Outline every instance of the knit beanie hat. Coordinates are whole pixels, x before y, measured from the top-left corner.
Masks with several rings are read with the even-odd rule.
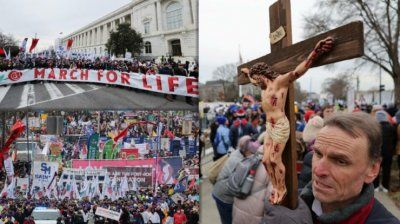
[[[388,122],[388,118],[386,112],[382,110],[380,110],[376,112],[375,116],[378,122]]]
[[[312,141],[316,138],[317,134],[323,127],[324,123],[323,119],[319,116],[316,116],[309,120],[309,121],[306,125],[303,132],[303,140],[307,143],[311,142]]]

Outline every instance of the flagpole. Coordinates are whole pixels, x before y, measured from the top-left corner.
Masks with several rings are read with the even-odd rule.
[[[31,169],[29,170],[32,171],[32,167],[30,155],[30,150],[29,133],[29,124],[28,115],[29,111],[28,106],[27,104],[26,115],[26,121],[27,137],[27,143],[28,159],[28,164],[29,164]],[[28,189],[30,189],[31,185],[30,183],[31,179],[31,172],[29,172],[28,179]],[[27,103],[29,99],[29,95],[27,95],[27,100],[28,98]]]

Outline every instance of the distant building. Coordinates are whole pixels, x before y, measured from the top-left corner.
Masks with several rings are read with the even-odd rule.
[[[394,103],[395,96],[394,95],[394,91],[392,90],[388,90],[382,91],[381,96],[381,103],[379,101],[379,91],[377,90],[371,90],[367,91],[358,91],[358,93],[356,93],[356,102],[358,103],[373,104],[389,104]]]
[[[72,52],[91,54],[98,56],[102,56],[107,54],[105,45],[109,37],[110,31],[115,31],[118,25],[122,23],[129,23],[133,29],[142,34],[144,45],[142,52],[142,56],[154,58],[165,56],[173,56],[182,60],[197,60],[198,56],[198,0],[133,0],[130,3],[104,16],[66,36],[61,39],[61,45],[65,47],[68,39],[73,38]]]

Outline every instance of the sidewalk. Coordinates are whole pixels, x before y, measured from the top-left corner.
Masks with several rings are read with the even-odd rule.
[[[213,154],[212,148],[210,148],[205,150],[205,155],[202,159],[201,162],[201,166],[203,177],[200,187],[200,197],[201,201],[200,206],[200,223],[208,223],[217,224],[221,223],[215,202],[211,195],[213,186],[209,181],[207,177],[208,175],[208,170],[210,167],[212,163],[212,156],[213,158],[212,152]]]
[[[208,173],[208,169],[209,169],[212,163],[212,154],[213,152],[211,148],[205,150],[205,155],[202,159],[201,167],[203,175],[204,175],[201,184],[201,189],[200,194],[201,200],[200,223],[212,223],[219,224],[220,222],[219,215],[214,201],[211,195],[213,185],[209,181],[207,177]],[[400,220],[400,211],[394,203],[388,196],[386,193],[380,192],[375,192],[375,198],[380,202],[395,216]]]
[[[387,210],[388,210],[395,216],[399,219],[400,219],[400,211],[395,204],[389,197],[386,193],[380,192],[375,192],[375,198],[385,206]]]

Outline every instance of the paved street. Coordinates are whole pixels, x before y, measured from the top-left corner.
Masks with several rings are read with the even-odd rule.
[[[190,105],[185,102],[185,97],[181,96],[177,96],[175,100],[171,102],[165,99],[163,94],[140,90],[116,87],[83,83],[64,83],[44,82],[46,83],[22,84],[7,86],[0,86],[0,110],[7,110],[26,109],[26,106],[33,110],[38,109],[42,110],[49,109],[54,109],[59,110],[67,108],[68,110],[79,109],[140,109],[183,110],[197,110],[197,99],[193,100],[194,104]]]
[[[208,169],[209,169],[212,163],[212,149],[207,149],[206,151],[206,155],[202,158],[201,162],[201,166],[203,177],[200,188],[200,197],[201,201],[200,206],[201,206],[200,215],[200,223],[204,224],[207,223],[217,224],[221,223],[219,217],[219,216],[215,202],[211,195],[213,186],[209,181],[207,177],[208,173]]]
[[[212,147],[206,150],[205,154],[202,158],[201,168],[204,176],[201,183],[201,191],[200,195],[201,199],[201,210],[200,217],[201,223],[211,223],[216,224],[221,223],[219,217],[216,205],[211,195],[213,185],[211,184],[206,176],[208,175],[208,170],[212,163]],[[380,192],[376,192],[375,195],[376,199],[380,201],[393,215],[400,219],[400,211],[391,199],[387,195],[386,193]]]

